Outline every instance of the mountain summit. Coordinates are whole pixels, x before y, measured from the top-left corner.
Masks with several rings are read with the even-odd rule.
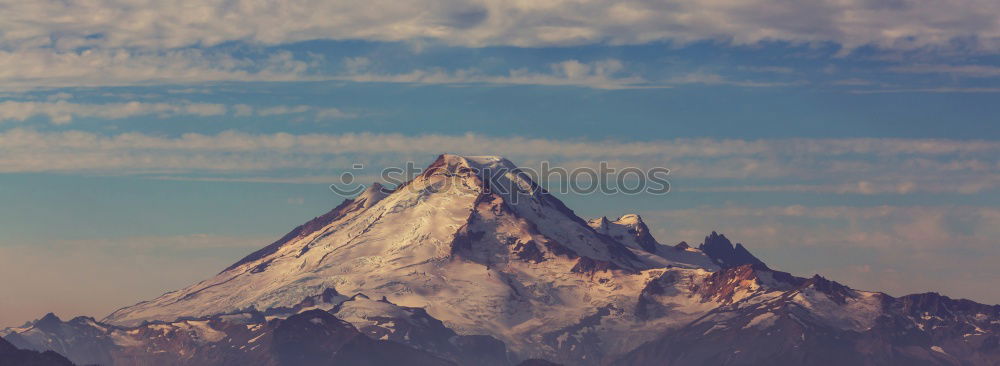
[[[512,162],[499,157],[467,157],[445,154],[437,158],[421,175],[389,192],[372,189],[297,228],[274,243],[242,259],[218,275],[187,288],[113,312],[103,321],[122,326],[134,326],[147,322],[292,307],[307,297],[328,291],[349,295],[359,293],[375,298],[384,297],[397,304],[421,308],[460,333],[489,335],[499,338],[518,354],[551,358],[555,349],[573,348],[572,341],[558,339],[585,319],[615,309],[631,308],[645,283],[659,272],[650,270],[668,267],[708,270],[717,269],[706,255],[696,250],[680,252],[657,243],[638,215],[627,215],[616,221],[610,231],[596,230],[516,168]],[[655,335],[657,324],[685,321],[689,316],[665,317],[660,323],[644,320],[641,325],[624,312],[609,329],[616,332]],[[577,348],[579,356],[602,357],[629,344],[619,341]]]
[[[659,243],[639,214],[626,214],[613,221],[605,217],[585,221],[501,156],[469,157],[442,154],[417,177],[391,190],[376,184],[202,282],[113,312],[100,323],[86,317],[64,322],[53,316],[1,333],[17,347],[57,351],[80,363],[143,364],[246,364],[251,361],[266,365],[295,364],[307,356],[324,364],[348,364],[369,358],[355,352],[398,352],[424,364],[512,365],[530,358],[575,365],[630,364],[820,364],[831,359],[809,357],[826,353],[879,359],[876,364],[914,363],[945,364],[960,361],[972,364],[996,364],[1000,307],[930,296],[895,298],[876,292],[857,291],[821,277],[802,278],[771,269],[740,245],[713,231],[697,249],[686,244],[670,246]]]
[[[442,155],[416,178],[387,194],[376,184],[354,199],[349,199],[327,213],[299,227],[271,245],[244,258],[215,277],[192,286],[112,313],[104,321],[124,325],[135,325],[147,320],[172,320],[183,317],[292,306],[306,296],[332,289],[344,294],[363,293],[376,297],[386,296],[397,301],[451,314],[459,304],[469,311],[508,307],[519,288],[510,280],[518,266],[562,272],[587,272],[599,268],[636,272],[649,267],[624,245],[596,232],[557,199],[517,172],[510,161],[496,157],[469,157]],[[482,303],[469,304],[472,298]]]

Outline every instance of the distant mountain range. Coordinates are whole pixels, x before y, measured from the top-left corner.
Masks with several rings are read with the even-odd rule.
[[[417,178],[391,190],[377,184],[204,281],[113,312],[100,321],[82,316],[65,322],[52,314],[0,333],[12,347],[0,346],[0,357],[14,349],[57,352],[77,364],[138,365],[637,365],[1000,365],[1000,305],[985,305],[929,293],[895,297],[877,292],[858,291],[819,276],[804,278],[771,269],[742,246],[713,231],[699,246],[660,244],[638,214],[585,221],[502,158],[442,155]]]

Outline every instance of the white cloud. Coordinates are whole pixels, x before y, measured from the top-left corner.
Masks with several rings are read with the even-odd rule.
[[[310,40],[406,41],[414,52],[421,52],[427,42],[471,47],[494,46],[539,47],[596,44],[644,44],[664,41],[678,44],[706,40],[742,45],[781,41],[797,44],[834,42],[843,46],[844,53],[866,44],[892,50],[953,50],[991,53],[1000,50],[1000,6],[989,0],[962,0],[945,4],[915,0],[881,2],[870,0],[787,2],[767,0],[705,2],[692,0],[670,1],[637,0],[615,1],[489,1],[473,3],[454,0],[386,1],[331,1],[259,2],[248,0],[218,0],[196,1],[108,0],[85,2],[41,0],[6,4],[0,20],[0,92],[44,88],[198,83],[224,81],[283,81],[326,80],[332,77],[321,73],[323,61],[296,59],[291,53],[266,47]],[[473,83],[581,86],[610,89],[656,87],[693,83],[754,87],[785,86],[790,83],[732,80],[714,73],[698,72],[657,82],[623,70],[618,60],[584,63],[575,59],[553,64],[549,70],[512,69],[498,75],[473,68],[451,69],[426,68],[390,73],[371,71],[369,59],[358,57],[345,62],[347,74],[331,76],[340,80],[448,84]],[[895,69],[899,72],[943,72],[968,76],[997,76],[996,67],[984,65],[915,65]],[[773,66],[746,67],[750,72],[789,73],[790,69]],[[987,92],[989,88],[937,90],[934,92]],[[234,52],[227,41],[247,46]]]
[[[1,42],[10,45],[46,46],[64,50],[98,46],[165,49],[196,45],[212,45],[235,40],[274,44],[317,39],[358,39],[391,41],[433,39],[464,46],[508,45],[532,47],[597,43],[632,44],[666,40],[685,42],[700,40],[724,40],[743,45],[762,41],[835,42],[850,47],[868,44],[889,48],[911,48],[931,45],[946,46],[955,39],[971,40],[979,48],[995,50],[1000,46],[1000,5],[991,0],[966,0],[945,3],[909,0],[882,2],[866,0],[791,2],[768,0],[706,2],[689,0],[673,1],[630,0],[622,1],[486,1],[426,0],[407,2],[382,0],[269,2],[209,0],[186,0],[166,2],[147,0],[114,0],[91,2],[36,1],[14,2],[5,7]]]
[[[267,108],[258,109],[257,114],[262,116],[279,115],[290,114],[303,113],[308,111],[310,107],[302,105],[297,106],[279,106]]]

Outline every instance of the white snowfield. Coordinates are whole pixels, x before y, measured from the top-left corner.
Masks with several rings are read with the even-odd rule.
[[[103,321],[122,326],[134,326],[146,321],[171,321],[182,318],[293,306],[330,288],[345,296],[361,293],[373,299],[384,297],[401,306],[421,307],[461,335],[486,334],[498,338],[521,357],[544,357],[598,363],[601,358],[624,353],[672,328],[684,326],[723,304],[765,298],[773,291],[758,279],[735,283],[735,296],[719,297],[700,293],[710,275],[719,269],[701,250],[680,249],[656,243],[653,251],[644,249],[636,233],[647,229],[638,215],[626,215],[613,222],[603,218],[587,223],[515,170],[514,164],[500,157],[466,157],[443,154],[423,175],[387,194],[377,184],[344,205],[323,226],[303,231],[276,247],[192,286],[113,312]],[[868,312],[878,312],[862,295],[852,306],[855,315],[834,320],[851,329],[869,327]],[[345,310],[351,323],[362,323],[379,311],[398,311],[374,302],[370,307]],[[807,292],[795,301],[820,310],[830,305],[819,296]],[[487,169],[507,169],[506,175],[490,178],[477,173]],[[500,192],[499,187],[519,186],[522,192]],[[766,316],[752,326],[768,326]],[[214,334],[193,323],[209,339]],[[639,313],[638,308],[654,309]]]

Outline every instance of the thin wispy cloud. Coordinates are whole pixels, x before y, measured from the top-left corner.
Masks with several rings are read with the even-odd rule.
[[[0,48],[0,91],[16,92],[40,89],[75,87],[96,87],[142,85],[185,84],[225,81],[304,81],[325,79],[311,71],[317,65],[315,60],[298,60],[287,51],[278,51],[255,57],[242,57],[224,53],[193,49],[143,51],[127,49],[111,49],[61,50],[49,48],[28,48],[6,49]]]
[[[339,108],[327,107],[317,107],[305,105],[282,105],[267,107],[255,107],[244,104],[240,104],[232,107],[236,116],[244,117],[253,115],[266,117],[271,116],[279,116],[309,114],[313,114],[317,120],[338,119],[346,119],[358,117],[358,113],[347,112]]]
[[[336,79],[360,82],[411,83],[420,84],[481,84],[514,85],[570,86],[604,89],[663,88],[670,86],[660,83],[655,83],[627,72],[622,62],[614,59],[585,63],[575,60],[568,60],[548,65],[548,70],[544,72],[532,71],[523,68],[510,70],[503,74],[491,74],[475,69],[448,70],[439,68],[435,69],[421,69],[400,73],[379,72],[368,69],[370,64],[367,58],[352,58],[345,61],[348,73],[344,75],[335,76]]]
[[[1000,93],[1000,88],[988,87],[926,87],[924,88],[902,88],[880,89],[862,89],[852,90],[851,93],[858,94],[875,94],[898,93],[968,93],[972,94],[983,93]]]
[[[787,184],[753,185],[715,186],[685,187],[677,188],[678,191],[693,192],[800,192],[812,193],[860,194],[865,195],[888,194],[909,194],[917,192],[936,193],[952,193],[973,194],[1000,187],[1000,184],[989,182],[976,182],[944,180],[930,181],[925,179],[920,183],[905,180],[885,182],[862,180],[862,181],[831,184]]]
[[[918,65],[896,66],[892,67],[888,70],[899,73],[941,74],[946,74],[977,78],[1000,77],[1000,67],[989,65],[954,65],[932,64],[916,64]]]
[[[56,146],[84,149],[92,148],[169,150],[213,152],[269,151],[322,154],[347,153],[438,153],[442,151],[465,153],[476,151],[514,152],[518,154],[576,158],[591,157],[625,157],[648,156],[693,157],[735,157],[800,154],[830,156],[864,154],[886,157],[895,156],[973,154],[992,157],[1000,150],[1000,143],[986,140],[971,140],[882,138],[857,138],[835,139],[809,138],[787,139],[731,139],[691,138],[644,142],[591,141],[514,137],[494,137],[474,134],[456,135],[417,135],[361,133],[353,134],[257,134],[229,131],[214,135],[188,133],[174,138],[132,133],[106,136],[83,131],[41,132],[24,129],[13,129],[0,134],[0,145],[9,148]],[[993,167],[994,162],[983,167]]]
[[[545,160],[567,167],[597,167],[604,161],[613,167],[667,167],[676,177],[720,179],[743,183],[694,189],[704,191],[791,191],[844,194],[909,194],[918,192],[971,194],[995,189],[1000,173],[1000,144],[989,141],[974,141],[919,139],[679,139],[649,142],[583,141],[471,135],[434,135],[412,136],[388,134],[250,134],[230,131],[214,135],[189,133],[174,137],[129,133],[108,136],[79,131],[46,132],[14,128],[0,134],[0,145],[7,151],[0,159],[0,172],[88,172],[92,174],[182,174],[199,172],[197,179],[217,179],[261,181],[269,176],[273,180],[311,182],[359,162],[366,162],[372,169],[380,164],[399,164],[406,160],[430,158],[441,152],[472,154],[488,152],[508,156],[526,166],[533,166]],[[746,186],[745,179],[780,178],[819,183],[772,183],[762,186]],[[928,170],[940,173],[928,176]]]
[[[734,80],[715,73],[711,73],[698,71],[685,74],[666,79],[665,84],[672,85],[694,84],[717,85],[726,85],[744,87],[779,87],[800,84],[799,82],[763,81],[741,80]]]
[[[245,117],[254,115],[267,117],[312,114],[316,120],[355,118],[358,114],[346,112],[338,108],[301,105],[287,106],[253,107],[245,104],[229,105],[212,103],[172,102],[140,102],[136,101],[120,103],[77,103],[64,100],[50,101],[15,101],[10,100],[0,102],[0,122],[22,122],[35,117],[43,117],[55,124],[68,124],[76,118],[94,118],[106,120],[114,120],[142,116],[154,116],[160,118],[188,116],[201,117],[214,117],[232,114],[237,117]]]
[[[1000,210],[992,207],[960,206],[900,206],[882,205],[862,207],[856,206],[821,206],[790,205],[758,207],[740,206],[705,207],[647,212],[644,216],[650,219],[664,222],[664,233],[670,232],[672,228],[683,228],[685,234],[669,234],[681,240],[698,242],[705,233],[715,228],[701,226],[707,223],[734,223],[725,229],[741,240],[754,243],[757,248],[778,248],[833,244],[884,249],[934,249],[963,237],[974,241],[962,243],[983,250],[998,250],[991,241],[1000,223]],[[784,224],[796,228],[791,230],[779,230]],[[817,226],[826,226],[826,230],[806,230]],[[929,223],[927,227],[917,228],[920,223]],[[699,235],[692,238],[684,235]]]
[[[63,101],[49,102],[37,102],[3,101],[0,105],[0,121],[24,121],[35,116],[46,116],[52,123],[63,124],[71,122],[74,118],[87,117],[106,119],[119,119],[143,115],[156,115],[161,117],[180,116],[198,116],[203,117],[224,115],[227,111],[226,106],[220,104],[200,103],[149,103],[137,102],[94,104],[82,104]]]

